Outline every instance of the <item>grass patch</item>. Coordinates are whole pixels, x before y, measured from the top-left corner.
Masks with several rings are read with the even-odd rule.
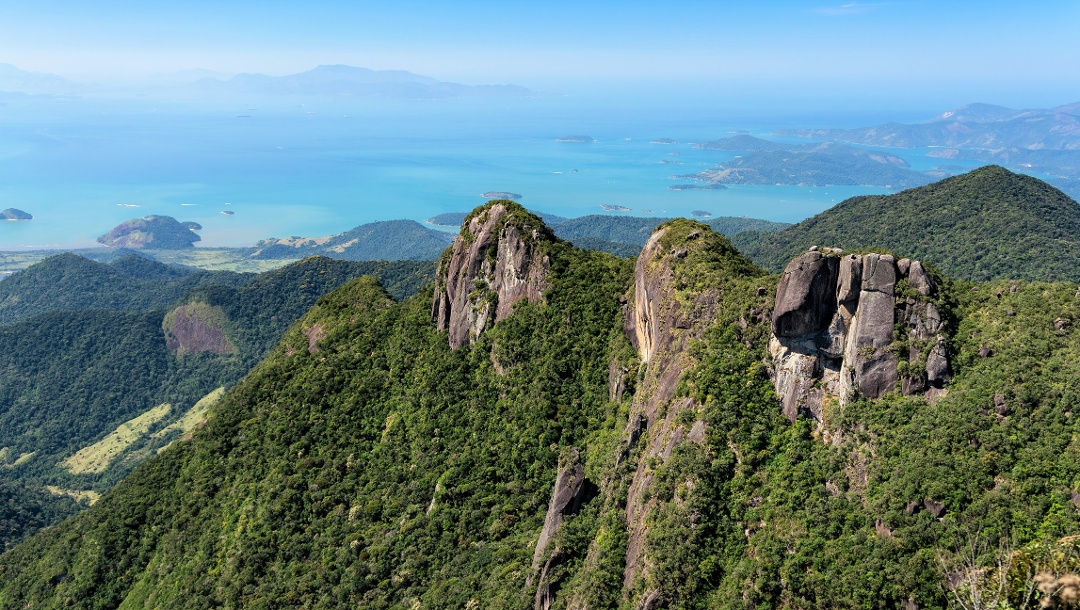
[[[78,501],[86,500],[92,505],[96,503],[101,497],[100,493],[90,490],[73,490],[50,485],[45,488],[55,496],[66,496],[71,497]]]
[[[224,395],[225,387],[219,387],[201,399],[176,421],[151,435],[152,438],[160,439],[175,431],[186,434],[206,421],[209,409]]]
[[[171,409],[169,403],[164,403],[122,424],[100,441],[82,449],[62,462],[60,466],[72,474],[99,474],[105,471],[113,460],[135,442],[144,436],[152,426],[166,417]]]

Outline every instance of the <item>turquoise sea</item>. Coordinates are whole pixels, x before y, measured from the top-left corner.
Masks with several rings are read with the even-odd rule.
[[[156,213],[202,224],[202,246],[248,246],[266,237],[329,235],[372,221],[405,218],[421,221],[443,212],[466,211],[484,202],[483,191],[517,192],[528,208],[570,217],[600,213],[602,204],[629,207],[632,215],[687,216],[693,211],[796,222],[854,195],[886,192],[877,188],[837,187],[742,186],[718,191],[672,191],[667,186],[687,182],[672,176],[697,172],[730,157],[729,153],[694,149],[689,143],[724,137],[739,129],[766,138],[776,128],[861,125],[896,117],[844,116],[765,118],[698,107],[634,107],[562,97],[543,97],[508,101],[321,102],[308,100],[244,101],[214,106],[149,99],[129,101],[27,99],[0,104],[0,208],[15,207],[34,214],[33,221],[0,223],[0,250],[93,246],[96,238],[124,220]],[[556,142],[566,135],[590,135],[595,143]],[[656,138],[673,138],[678,144],[652,144]]]

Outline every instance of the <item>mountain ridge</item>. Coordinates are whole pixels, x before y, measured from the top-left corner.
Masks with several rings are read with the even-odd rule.
[[[903,257],[912,257],[931,263],[947,274],[962,279],[981,281],[993,279],[1080,280],[1080,207],[1068,196],[1039,179],[991,165],[964,174],[890,195],[853,197],[815,216],[776,233],[763,236],[744,233],[733,238],[751,258],[770,270],[777,271],[789,260],[812,245],[835,246],[848,250],[883,248]]]

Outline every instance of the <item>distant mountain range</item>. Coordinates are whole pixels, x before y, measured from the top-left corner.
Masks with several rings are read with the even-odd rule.
[[[1065,178],[1080,178],[1080,101],[1052,108],[1019,110],[987,104],[970,104],[944,113],[925,123],[913,124],[892,123],[855,129],[794,129],[777,131],[776,135],[827,139],[862,145],[902,148],[937,148],[928,156],[946,159],[963,159],[1004,164],[1028,172],[1041,172]]]
[[[192,85],[203,92],[220,93],[275,95],[317,95],[362,98],[429,99],[472,97],[530,97],[538,95],[529,89],[515,85],[479,85],[473,86],[443,81],[401,70],[374,70],[344,65],[321,65],[310,71],[278,77],[261,74],[239,74],[227,80],[204,77]]]
[[[163,89],[175,92],[187,90],[203,95],[211,94],[228,95],[236,94],[326,96],[352,98],[417,99],[532,97],[539,94],[527,88],[510,84],[468,85],[444,81],[402,70],[375,70],[344,65],[323,65],[305,72],[282,76],[251,73],[238,74],[230,77],[206,70],[188,70],[148,77],[139,81],[138,86],[152,90]],[[98,89],[93,86],[77,83],[57,75],[23,70],[10,64],[0,64],[0,98],[30,95],[74,95]]]
[[[16,94],[39,95],[45,94],[58,95],[68,95],[79,92],[85,87],[57,75],[22,70],[11,64],[0,63],[0,92],[7,94]]]
[[[747,135],[696,144],[697,149],[739,151],[744,155],[719,164],[716,168],[678,177],[715,185],[722,184],[819,186],[838,185],[882,186],[888,188],[905,188],[926,184],[945,175],[941,173],[916,171],[911,169],[907,161],[896,155],[832,142],[796,145],[773,142]]]

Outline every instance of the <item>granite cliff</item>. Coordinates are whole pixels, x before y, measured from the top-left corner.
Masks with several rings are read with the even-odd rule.
[[[896,389],[908,394],[940,390],[949,375],[947,327],[939,308],[937,284],[922,262],[896,258],[889,254],[845,254],[837,248],[815,248],[793,259],[786,267],[778,285],[772,320],[772,336],[769,347],[775,369],[773,379],[785,415],[793,421],[801,413],[823,422],[825,404],[837,400],[841,406],[854,394],[876,398]]]
[[[543,300],[543,292],[549,285],[547,277],[551,262],[544,245],[558,240],[541,220],[513,201],[494,200],[470,214],[465,220],[460,234],[439,263],[432,312],[439,331],[448,330],[450,346],[454,349],[473,342],[489,325],[508,317],[515,303],[523,299],[533,303]]]

